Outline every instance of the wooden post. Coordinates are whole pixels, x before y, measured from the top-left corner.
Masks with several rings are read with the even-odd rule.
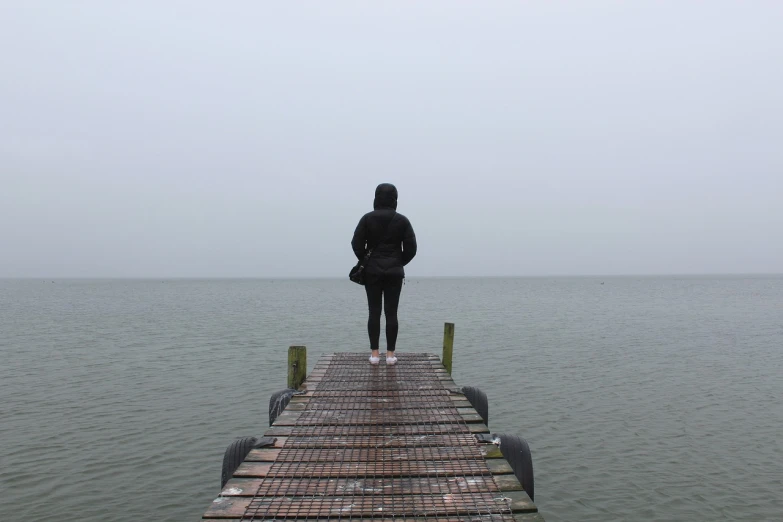
[[[288,354],[288,388],[294,389],[298,389],[304,381],[306,377],[307,364],[306,361],[306,346],[290,346]]]
[[[454,335],[455,326],[454,323],[445,323],[444,328],[443,353],[442,362],[449,374],[452,374],[452,358]]]

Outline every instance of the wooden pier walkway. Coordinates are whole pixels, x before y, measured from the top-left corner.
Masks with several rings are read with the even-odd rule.
[[[403,520],[415,518],[420,522],[540,522],[544,520],[494,443],[480,441],[477,435],[490,433],[485,423],[454,382],[436,354],[402,354],[396,366],[370,366],[366,354],[342,353],[323,356],[265,435],[275,438],[273,445],[251,450],[202,518],[253,521],[320,519]]]

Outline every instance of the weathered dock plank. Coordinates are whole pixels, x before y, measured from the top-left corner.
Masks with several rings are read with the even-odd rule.
[[[428,409],[428,403],[423,401],[412,401],[404,403],[392,403],[381,401],[363,401],[350,405],[346,405],[346,409],[376,410],[385,409]],[[285,411],[303,411],[307,409],[314,411],[323,410],[331,410],[329,402],[324,400],[316,401],[307,401],[308,397],[295,397],[296,400],[292,399]],[[453,398],[451,399],[453,407],[465,409],[468,408],[473,411],[468,413],[477,413],[470,403],[467,399]]]
[[[354,426],[346,425],[307,427],[297,426],[282,426],[274,425],[266,432],[264,436],[275,437],[279,436],[298,437],[311,436],[315,435],[354,436],[362,437],[367,436],[392,436],[413,434],[424,435],[458,433],[464,432],[459,424],[440,424],[425,425],[406,425],[392,426],[384,425]],[[476,434],[489,433],[488,427],[482,423],[469,423],[467,427],[468,432]]]
[[[396,367],[370,366],[364,354],[335,354],[322,357],[264,436],[276,438],[271,445],[250,450],[204,515],[204,520],[306,520],[350,518],[354,521],[435,522],[544,522],[496,444],[480,442],[475,435],[490,433],[482,418],[459,389],[437,356],[426,354],[404,354]]]
[[[273,445],[269,448],[298,447],[328,448],[393,447],[406,447],[413,446],[417,447],[463,445],[475,444],[475,435],[459,433],[448,434],[375,436],[376,435],[358,437],[354,436],[320,436],[296,437],[276,436]],[[494,456],[499,453],[499,448],[493,444],[482,444],[478,446],[482,451],[486,451]]]
[[[278,416],[274,426],[296,426],[317,425],[321,426],[338,425],[360,425],[387,424],[390,419],[399,424],[418,424],[424,416],[433,422],[442,423],[482,423],[483,419],[472,407],[449,410],[445,408],[415,409],[409,410],[389,409],[389,415],[383,416],[377,415],[378,410],[350,410],[346,409],[291,411],[286,410]]]
[[[272,462],[244,461],[234,473],[234,477],[273,477],[277,475],[289,477],[307,477],[320,478],[361,476],[408,477],[481,475],[489,473],[494,474],[512,474],[513,470],[508,463],[501,459],[493,459],[485,462],[476,460],[456,461],[425,461],[417,462],[403,461],[391,463],[387,462],[324,463],[316,462],[294,463],[275,462],[276,470],[271,469]]]
[[[388,446],[370,448],[342,447],[337,448],[299,449],[295,450],[291,448],[282,449],[274,447],[250,450],[244,461],[288,461],[301,462],[336,461],[347,462],[384,459],[395,460],[441,460],[445,459],[454,460],[485,458],[503,458],[497,446],[488,444],[476,446],[434,446],[400,447]]]
[[[351,517],[372,517],[386,512],[396,517],[467,515],[478,515],[500,511],[508,511],[512,513],[522,513],[535,512],[536,508],[524,491],[514,491],[501,494],[487,493],[432,495],[411,494],[407,495],[359,496],[347,496],[343,494],[332,497],[222,497],[226,501],[213,503],[216,509],[223,517],[235,517],[243,515],[249,509],[273,513],[275,518],[324,518],[344,516],[349,512]]]
[[[372,478],[360,479],[301,479],[289,478],[267,481],[261,478],[235,478],[229,481],[220,493],[224,496],[253,496],[260,494],[267,496],[327,496],[358,492],[368,495],[395,495],[414,494],[424,491],[432,494],[498,492],[521,491],[522,487],[514,475],[463,477],[436,477],[414,478],[410,477],[385,479]]]

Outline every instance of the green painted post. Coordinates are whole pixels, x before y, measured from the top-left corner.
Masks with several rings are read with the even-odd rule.
[[[306,371],[307,367],[306,358],[306,346],[290,346],[288,354],[288,388],[294,389],[298,389],[304,381],[306,377]]]
[[[443,353],[442,360],[443,364],[450,375],[452,372],[452,358],[455,326],[454,323],[445,323],[444,328]]]

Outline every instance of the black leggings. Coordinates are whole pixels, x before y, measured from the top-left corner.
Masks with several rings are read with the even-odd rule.
[[[386,318],[387,351],[395,351],[398,329],[397,312],[403,279],[401,278],[379,280],[365,286],[368,302],[369,313],[368,328],[371,350],[379,350],[379,343],[381,324],[382,300]]]

